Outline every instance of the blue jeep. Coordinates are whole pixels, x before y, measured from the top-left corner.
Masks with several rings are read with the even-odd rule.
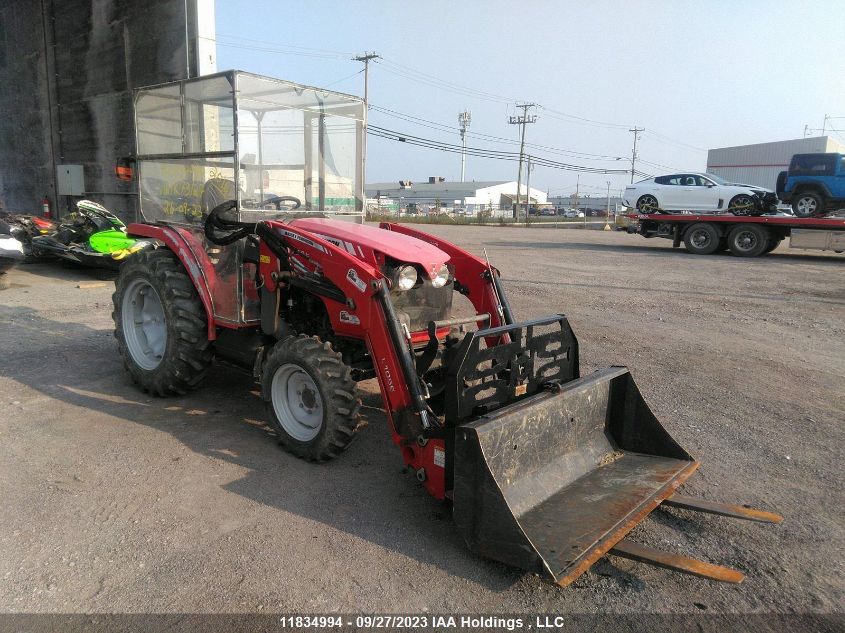
[[[791,204],[794,214],[799,217],[812,217],[845,206],[845,154],[835,153],[817,153],[813,154],[797,154],[792,157],[788,171],[782,172],[778,176],[776,190],[778,196],[783,203]]]

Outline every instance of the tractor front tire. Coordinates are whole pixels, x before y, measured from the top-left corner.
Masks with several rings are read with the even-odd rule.
[[[144,391],[156,396],[181,395],[195,387],[204,377],[212,359],[212,343],[208,340],[206,312],[194,286],[181,263],[168,248],[142,250],[122,264],[113,296],[115,335],[124,364],[132,380]]]
[[[280,444],[284,449],[302,459],[321,462],[334,458],[344,451],[353,440],[359,427],[360,401],[356,394],[356,383],[352,378],[351,369],[343,363],[341,354],[333,350],[331,344],[313,336],[299,335],[285,338],[276,343],[268,355],[262,374],[262,396],[265,401],[272,427],[278,435]]]

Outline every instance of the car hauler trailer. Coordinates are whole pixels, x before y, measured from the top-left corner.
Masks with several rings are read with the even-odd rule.
[[[628,214],[628,218],[635,222],[627,227],[627,233],[639,234],[647,238],[658,237],[671,239],[676,249],[683,243],[687,251],[694,254],[708,255],[725,249],[740,257],[758,257],[774,250],[784,238],[790,237],[790,248],[821,250],[831,250],[838,253],[845,251],[845,217],[801,218],[791,216],[771,215],[753,217],[728,215],[650,214]]]

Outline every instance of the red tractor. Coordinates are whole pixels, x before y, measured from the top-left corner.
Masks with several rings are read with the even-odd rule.
[[[348,447],[359,429],[356,381],[373,377],[378,380],[392,437],[404,460],[432,496],[450,501],[456,523],[472,550],[567,585],[607,551],[712,578],[739,582],[741,572],[640,546],[623,537],[661,503],[763,521],[779,521],[778,515],[682,497],[675,491],[699,465],[656,421],[626,369],[616,367],[580,378],[577,340],[563,314],[517,322],[508,304],[497,270],[484,260],[448,242],[400,224],[384,223],[378,228],[336,218],[362,209],[361,147],[363,110],[360,99],[235,72],[139,90],[135,98],[141,209],[148,223],[130,225],[129,233],[155,243],[123,263],[114,294],[115,334],[128,371],[140,388],[159,396],[184,393],[200,383],[215,357],[251,371],[260,383],[270,422],[286,451],[317,462],[336,457]],[[462,319],[451,314],[455,292],[469,299],[475,312]]]

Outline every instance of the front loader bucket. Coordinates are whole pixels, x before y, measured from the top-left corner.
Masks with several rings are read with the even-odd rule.
[[[615,545],[696,470],[698,463],[671,438],[649,409],[626,368],[610,368],[561,385],[558,392],[541,392],[455,427],[453,474],[453,513],[456,524],[473,552],[538,574],[563,586],[569,584]]]

